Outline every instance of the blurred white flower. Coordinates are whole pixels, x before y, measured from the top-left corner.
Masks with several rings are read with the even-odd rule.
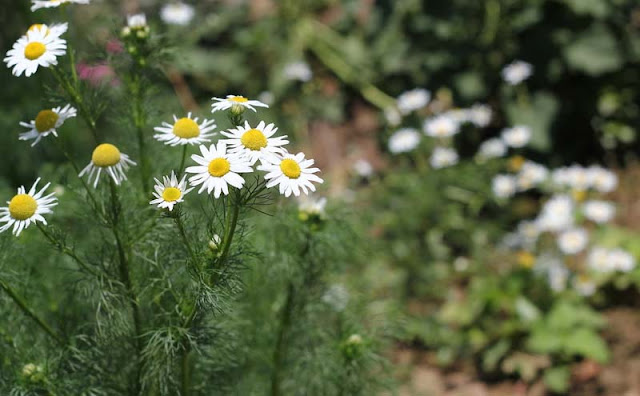
[[[439,115],[426,120],[425,120],[423,128],[425,134],[431,137],[438,138],[447,138],[453,136],[459,132],[459,126],[458,122],[451,117],[446,115]]]
[[[590,269],[596,272],[603,273],[607,273],[615,271],[628,272],[635,268],[635,258],[628,252],[620,248],[612,249],[608,249],[601,247],[595,247],[591,249],[587,258],[587,264]]]
[[[610,251],[609,252],[608,258],[613,269],[623,272],[629,272],[635,268],[635,258],[628,252],[622,249],[618,248]]]
[[[569,270],[560,262],[551,265],[548,269],[548,279],[549,287],[555,292],[560,292],[566,289],[568,277],[569,277]]]
[[[482,143],[479,148],[478,156],[485,159],[502,157],[506,154],[507,150],[506,146],[501,139],[497,138],[490,138]]]
[[[399,125],[402,121],[402,115],[398,110],[398,109],[392,106],[393,107],[387,107],[384,111],[384,115],[386,120],[389,125],[394,126],[394,127]]]
[[[275,95],[270,91],[262,91],[257,97],[258,101],[264,103],[268,105],[272,105],[274,103],[275,99]]]
[[[492,190],[495,196],[499,198],[508,198],[514,195],[516,191],[516,180],[514,176],[508,175],[499,174],[494,177],[492,181]]]
[[[592,200],[584,203],[583,206],[583,212],[586,218],[596,223],[600,224],[608,222],[614,218],[616,210],[615,205],[610,202],[604,201]]]
[[[492,115],[492,111],[489,105],[483,104],[474,104],[467,112],[467,119],[477,127],[482,128],[486,127],[491,121]]]
[[[564,231],[559,234],[557,238],[557,242],[558,246],[563,253],[569,255],[573,255],[578,253],[585,249],[588,243],[588,235],[587,231],[581,228],[577,228]]]
[[[617,187],[618,183],[618,178],[615,173],[600,166],[590,166],[587,170],[588,177],[590,180],[590,182],[594,189],[602,193],[608,193],[612,191]]]
[[[555,195],[550,198],[543,206],[538,216],[535,220],[540,230],[556,232],[571,228],[574,222],[574,204],[572,199],[566,195]]]
[[[327,201],[326,197],[317,198],[313,196],[305,195],[301,195],[298,199],[298,210],[303,213],[320,217],[325,217],[325,209]]]
[[[459,157],[457,153],[454,149],[442,147],[435,147],[433,151],[430,159],[430,163],[432,167],[437,169],[452,166],[458,163]]]
[[[420,136],[419,132],[415,129],[411,128],[402,128],[393,133],[389,139],[388,144],[389,151],[393,154],[408,152],[414,150],[418,145],[420,141]]]
[[[372,165],[367,161],[364,159],[357,159],[353,164],[353,169],[359,177],[367,178],[373,175],[374,170]]]
[[[128,15],[127,18],[127,26],[132,29],[137,28],[143,28],[147,26],[147,23],[145,14],[141,13],[140,14]]]
[[[397,107],[401,114],[405,115],[422,108],[426,106],[429,102],[431,95],[429,91],[425,89],[418,88],[402,93],[397,99]]]
[[[520,148],[525,146],[529,141],[531,137],[531,130],[529,127],[520,125],[509,128],[505,128],[501,133],[501,137],[505,144],[511,147],[516,148]]]
[[[195,11],[193,6],[186,4],[182,2],[177,2],[164,5],[160,12],[160,16],[163,22],[170,24],[179,25],[184,26],[189,24],[195,15]]]
[[[527,79],[532,75],[533,69],[532,65],[526,62],[519,60],[517,60],[509,64],[504,67],[501,73],[503,80],[512,85],[516,85]]]
[[[522,191],[527,190],[536,186],[544,182],[548,176],[548,172],[547,168],[542,165],[536,163],[531,161],[525,161],[522,166],[517,176],[517,180],[518,188]]]
[[[297,61],[286,64],[283,71],[286,79],[289,80],[296,81],[294,80],[305,82],[310,81],[313,75],[310,66],[306,62],[302,61]]]
[[[576,292],[580,295],[586,297],[590,296],[594,294],[596,290],[596,286],[595,282],[588,277],[584,275],[578,275],[573,278],[573,287]]]
[[[341,284],[334,284],[329,287],[326,291],[322,297],[322,301],[329,306],[336,312],[342,312],[347,307],[350,297],[348,290]]]
[[[521,221],[517,227],[517,234],[521,240],[520,246],[526,247],[533,248],[540,234],[540,229],[538,228],[538,224],[534,221]]]

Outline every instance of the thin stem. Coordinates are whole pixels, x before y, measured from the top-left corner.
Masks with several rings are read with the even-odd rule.
[[[190,393],[191,376],[190,363],[189,359],[191,350],[191,345],[188,338],[186,334],[183,340],[183,344],[184,352],[182,356],[181,369],[182,367],[181,376],[181,396],[188,396]],[[187,332],[190,331],[192,323],[196,316],[197,310],[197,305],[194,301],[191,311],[184,324],[183,323],[183,328],[187,328]]]
[[[127,297],[130,303],[134,325],[138,360],[142,355],[141,321],[137,297],[131,280],[130,273],[129,263],[124,244],[118,228],[119,218],[119,204],[115,182],[110,179],[111,201],[112,219],[111,224],[111,228],[115,238],[118,252],[119,262],[119,271],[120,279],[125,286]],[[136,369],[136,393],[141,389],[140,382],[140,370],[141,364],[137,364]]]
[[[96,145],[99,141],[97,133],[97,127],[96,122],[91,113],[85,105],[81,96],[78,92],[77,87],[72,84],[65,75],[65,74],[56,67],[52,67],[51,69],[54,75],[65,91],[66,91],[74,105],[77,107],[81,117],[85,120],[91,131]],[[75,68],[75,65],[71,66]]]
[[[184,171],[185,162],[186,160],[187,150],[187,146],[186,143],[183,147],[182,155],[179,169],[178,173],[178,177],[179,179],[182,175]]]
[[[186,234],[183,222],[179,213],[175,213],[174,218],[175,222],[181,236],[183,242],[190,256],[192,263],[193,269],[199,270],[199,267],[197,263],[197,257]]]
[[[225,230],[223,239],[223,243],[218,261],[219,264],[222,265],[226,259],[228,255],[234,234],[238,219],[239,215],[240,205],[240,199],[236,196],[240,193],[235,189],[236,199],[231,198],[231,196],[228,197],[228,205],[229,203],[225,224]]]
[[[61,345],[65,344],[64,340],[42,319],[34,312],[27,305],[23,298],[4,281],[5,280],[0,279],[0,286],[11,298],[22,311],[26,315],[36,322],[41,329],[42,329],[58,343]]]
[[[100,277],[100,274],[93,269],[86,263],[76,255],[76,254],[73,250],[69,248],[59,241],[55,239],[55,237],[49,233],[43,225],[37,222],[36,224],[38,228],[49,242],[60,252],[68,256],[75,261],[78,265],[91,274],[96,277]]]
[[[147,156],[144,132],[146,121],[146,117],[143,106],[143,89],[139,74],[134,74],[131,88],[133,99],[133,105],[132,114],[137,136],[140,161],[141,162],[140,166],[143,190],[147,193],[150,193],[149,174],[149,161]]]

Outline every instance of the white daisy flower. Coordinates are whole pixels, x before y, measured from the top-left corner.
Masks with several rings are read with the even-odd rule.
[[[426,106],[429,102],[431,95],[429,91],[425,89],[418,88],[402,93],[397,99],[397,107],[401,114],[405,115],[422,108]]]
[[[27,193],[24,186],[19,187],[17,193],[8,203],[8,207],[0,207],[0,223],[5,223],[0,229],[1,233],[12,227],[13,227],[12,233],[17,236],[32,223],[41,222],[46,225],[47,223],[43,216],[45,214],[52,213],[51,208],[58,204],[53,192],[43,197],[45,190],[49,187],[50,183],[48,183],[36,193],[36,187],[41,178],[38,178]]]
[[[212,104],[212,112],[221,111],[229,109],[232,109],[232,111],[240,113],[247,108],[253,110],[254,112],[258,111],[254,107],[263,107],[268,108],[268,105],[257,100],[250,100],[243,96],[232,95],[228,95],[225,99],[215,97],[211,99],[217,102]]]
[[[221,194],[228,195],[229,191],[228,184],[239,189],[244,185],[245,179],[238,173],[249,173],[253,171],[250,164],[247,159],[236,154],[227,153],[226,142],[219,141],[216,146],[212,144],[208,149],[205,145],[200,145],[201,156],[195,154],[190,157],[199,165],[187,167],[186,172],[196,174],[188,179],[191,186],[202,185],[198,192],[201,193],[205,190],[210,194],[213,190],[215,198],[219,198]]]
[[[281,158],[275,156],[271,157],[266,157],[265,160],[257,169],[267,172],[264,179],[268,181],[266,186],[268,189],[278,184],[280,194],[284,194],[288,198],[292,193],[296,196],[300,196],[300,189],[307,195],[309,191],[315,191],[316,189],[312,182],[323,183],[323,180],[313,173],[321,171],[317,168],[310,168],[314,163],[313,159],[305,160],[305,153],[291,154],[287,153]]]
[[[115,145],[104,143],[97,146],[93,151],[91,160],[87,166],[79,173],[79,178],[88,173],[88,180],[90,184],[93,177],[94,179],[93,187],[97,187],[101,172],[104,170],[113,180],[118,185],[123,181],[127,179],[125,171],[129,169],[130,165],[137,165],[134,161],[130,160],[128,156],[120,151]]]
[[[13,67],[12,73],[16,76],[20,76],[24,73],[28,77],[35,73],[39,66],[44,67],[48,67],[52,65],[57,65],[57,57],[65,54],[66,50],[66,41],[55,34],[50,34],[49,29],[43,25],[29,30],[26,35],[22,36],[7,53],[4,61],[10,69]]]
[[[517,234],[522,240],[522,244],[526,246],[533,247],[537,241],[540,234],[540,229],[538,228],[538,224],[534,221],[521,221],[517,227]]]
[[[403,128],[398,130],[391,135],[389,139],[388,144],[389,151],[393,154],[395,154],[412,151],[417,147],[420,141],[420,136],[419,132],[415,129],[411,128]]]
[[[51,109],[46,109],[39,112],[34,120],[32,120],[28,123],[24,122],[20,122],[20,125],[31,130],[19,135],[19,140],[34,140],[31,146],[35,146],[42,138],[52,134],[57,137],[57,129],[68,119],[76,116],[76,109],[67,104],[64,108],[58,107]]]
[[[532,75],[533,69],[533,65],[523,61],[517,60],[504,67],[501,73],[504,80],[508,83],[512,85],[516,85],[527,79]]]
[[[599,273],[606,273],[611,272],[616,270],[609,259],[609,250],[600,246],[591,248],[587,257],[587,266],[592,270]]]
[[[486,159],[503,157],[507,152],[507,147],[500,138],[490,138],[482,143],[479,148],[478,153],[478,157]]]
[[[526,126],[519,125],[511,128],[506,128],[501,132],[501,137],[505,144],[511,147],[516,148],[520,148],[525,146],[529,141],[531,137],[531,129]]]
[[[315,198],[307,195],[303,195],[298,198],[298,209],[300,213],[304,213],[308,216],[316,216],[321,218],[325,217],[325,209],[327,201],[326,197]]]
[[[195,11],[193,6],[186,4],[182,2],[173,3],[167,4],[163,6],[160,12],[160,16],[163,21],[168,24],[179,25],[184,26],[189,24],[195,15]]]
[[[609,250],[608,259],[612,268],[619,271],[624,272],[629,272],[635,268],[635,258],[628,252],[622,249],[618,248],[610,251]]]
[[[127,26],[132,29],[139,29],[143,28],[147,26],[146,16],[143,12],[138,14],[130,15],[127,16]]]
[[[573,287],[576,292],[580,295],[586,297],[590,296],[594,294],[597,288],[595,282],[587,276],[583,275],[579,275],[573,278]]]
[[[592,187],[597,191],[603,193],[608,193],[614,191],[618,184],[618,179],[617,175],[613,172],[600,166],[590,166],[586,171]]]
[[[160,208],[167,208],[170,212],[176,204],[184,201],[184,196],[191,191],[193,187],[187,189],[186,174],[179,182],[174,172],[172,171],[171,176],[164,176],[162,181],[155,179],[156,184],[154,187],[155,192],[153,192],[154,200],[150,201],[150,205],[156,205]]]
[[[35,24],[31,25],[27,32],[40,30],[41,29],[45,29],[45,35],[51,35],[59,37],[67,31],[68,27],[68,23],[63,23],[59,24],[54,24],[50,25],[42,24]]]
[[[614,204],[610,202],[594,200],[584,202],[582,209],[584,214],[586,218],[596,223],[601,224],[606,223],[613,219],[616,212],[616,208]]]
[[[459,157],[457,153],[454,149],[450,148],[440,147],[435,147],[430,158],[430,163],[433,168],[438,169],[446,167],[452,166],[458,163]]]
[[[587,231],[581,228],[575,228],[564,231],[558,235],[557,240],[558,246],[563,253],[569,255],[573,255],[578,253],[585,249],[588,243],[588,235]]]
[[[401,124],[402,120],[402,115],[396,107],[392,106],[385,108],[383,113],[386,121],[389,125],[395,127]]]
[[[361,158],[362,159],[358,159],[353,163],[352,168],[358,176],[364,178],[368,178],[372,176],[374,172],[374,169],[370,162],[366,160]]]
[[[517,186],[515,177],[510,175],[496,175],[492,181],[492,190],[494,195],[499,198],[508,198],[512,196],[516,193]]]
[[[489,125],[491,121],[492,117],[492,111],[490,106],[485,104],[474,104],[471,108],[466,111],[467,115],[466,119],[479,128],[483,128]]]
[[[452,117],[445,115],[439,115],[426,120],[424,121],[423,129],[426,135],[435,138],[447,138],[453,136],[459,132],[459,123]]]
[[[210,141],[210,137],[214,136],[217,132],[210,132],[217,127],[214,121],[205,119],[198,125],[198,117],[192,118],[190,111],[187,116],[179,119],[174,115],[174,121],[173,125],[163,121],[162,126],[153,128],[159,133],[154,135],[154,138],[168,145],[173,146],[191,144],[202,144]]]
[[[32,5],[31,10],[32,12],[42,8],[50,8],[57,7],[64,4],[68,3],[83,4],[89,4],[89,0],[32,0]]]
[[[540,230],[547,231],[557,232],[565,230],[571,227],[574,223],[574,204],[572,199],[567,195],[555,195],[550,198],[543,206],[536,220],[535,220]]]
[[[548,169],[542,165],[536,163],[532,161],[525,161],[522,165],[518,174],[517,175],[517,181],[518,187],[521,191],[525,191],[538,185],[545,181],[548,175]]]
[[[272,137],[279,129],[272,123],[267,125],[262,120],[254,129],[249,124],[246,120],[244,126],[239,126],[220,133],[230,139],[220,139],[228,145],[230,153],[245,156],[253,166],[259,159],[261,160],[266,156],[270,156],[276,154],[282,154],[287,151],[281,147],[289,143],[285,136]]]
[[[311,80],[313,74],[311,69],[307,63],[303,61],[298,61],[296,62],[292,62],[286,65],[283,70],[284,75],[287,80],[296,80],[304,82]]]

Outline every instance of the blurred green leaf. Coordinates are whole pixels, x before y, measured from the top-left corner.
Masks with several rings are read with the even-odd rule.
[[[539,92],[532,96],[530,103],[518,101],[506,105],[506,110],[509,120],[512,125],[526,125],[530,127],[532,131],[532,135],[530,143],[530,147],[543,151],[548,151],[551,146],[551,142],[549,134],[550,127],[554,119],[559,107],[558,100],[551,94],[547,92]]]
[[[610,8],[606,0],[564,0],[564,2],[567,6],[571,8],[574,13],[581,15],[589,15],[598,18],[603,18],[609,15]]]
[[[595,332],[586,328],[576,328],[574,332],[572,332],[566,337],[564,347],[569,354],[588,357],[593,359],[601,363],[605,363],[609,358],[609,351],[603,339]]]
[[[590,28],[583,32],[571,43],[565,48],[564,53],[565,58],[571,68],[595,76],[614,71],[621,67],[624,61],[619,51],[616,38],[604,24],[595,24]]]
[[[551,368],[545,371],[544,377],[544,381],[547,386],[554,392],[563,393],[567,391],[569,387],[570,372],[569,368],[565,366]]]

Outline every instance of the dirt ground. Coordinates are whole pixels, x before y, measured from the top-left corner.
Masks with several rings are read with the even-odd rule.
[[[572,386],[569,395],[592,396],[640,396],[640,311],[630,308],[615,308],[604,312],[609,324],[603,334],[611,347],[612,359],[608,365],[602,366],[592,361],[585,361],[575,364],[572,369]],[[461,368],[455,372],[445,371],[431,364],[433,360],[431,352],[403,347],[397,347],[393,357],[395,366],[398,367],[398,377],[402,384],[399,392],[399,396],[542,396],[552,394],[545,390],[544,384],[540,381],[529,384],[522,382],[506,381],[489,384],[480,381],[471,366]]]

